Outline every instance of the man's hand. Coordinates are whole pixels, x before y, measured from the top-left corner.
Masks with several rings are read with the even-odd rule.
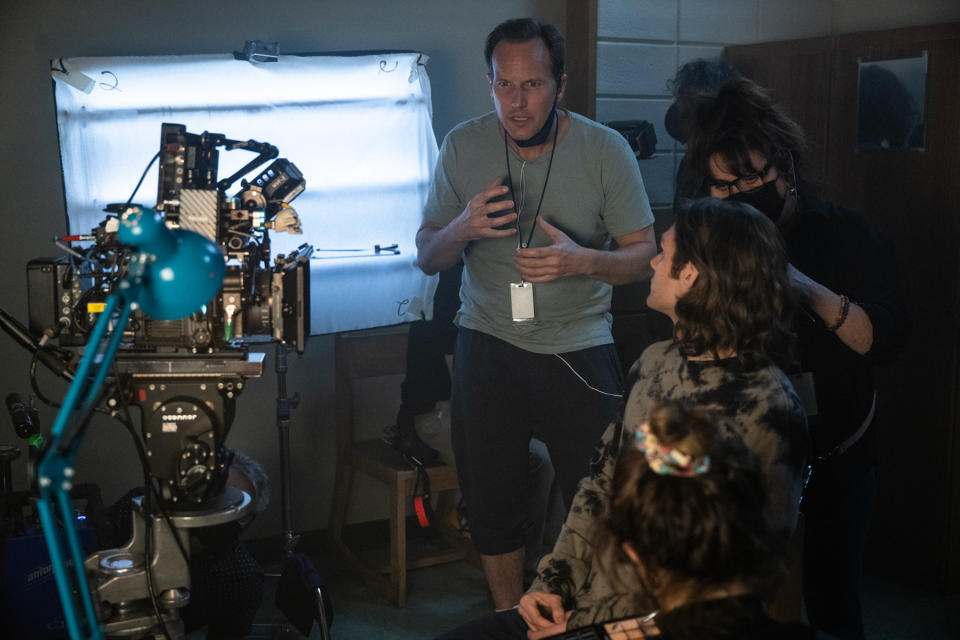
[[[555,594],[531,591],[521,597],[518,607],[518,612],[529,627],[528,638],[534,640],[563,632],[566,628],[566,623],[572,612],[564,611],[561,597]]]
[[[541,230],[549,236],[553,243],[547,247],[519,249],[516,254],[515,263],[525,281],[534,283],[551,281],[556,279],[586,272],[587,250],[575,242],[559,229],[541,217],[537,217],[537,224]]]
[[[528,631],[527,634],[528,640],[539,640],[543,638],[547,638],[555,635],[563,633],[567,630],[566,619],[563,620],[563,621],[537,631]],[[571,612],[567,612],[567,619]]]
[[[511,200],[489,202],[494,198],[504,195],[509,191],[508,187],[502,184],[502,178],[497,178],[470,200],[461,214],[451,222],[453,235],[453,239],[459,242],[469,242],[477,239],[502,237],[514,234],[518,231],[515,226],[505,229],[495,228],[514,222],[518,215],[512,211],[515,203]],[[491,218],[489,214],[497,214]]]
[[[509,236],[517,232],[515,225],[505,229],[495,228],[515,222],[517,214],[511,211],[515,205],[512,200],[489,202],[494,198],[503,195],[509,191],[508,187],[501,184],[502,178],[497,178],[469,201],[463,212],[444,227],[431,221],[424,221],[417,233],[416,238],[419,265],[424,272],[431,275],[454,265],[461,257],[464,250],[471,241],[484,238],[493,238]],[[492,218],[487,215],[495,214]]]

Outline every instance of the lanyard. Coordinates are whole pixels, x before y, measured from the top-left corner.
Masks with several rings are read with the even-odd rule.
[[[537,222],[550,175],[558,137],[560,120],[557,116],[553,145],[551,152],[544,184],[533,221],[526,242],[523,242],[523,236],[520,221],[520,216],[521,212],[517,210],[517,218],[516,223],[518,234],[520,238],[520,248],[525,248],[529,247]],[[504,141],[505,155],[511,199],[516,204],[509,157],[509,152],[506,129],[504,131]]]

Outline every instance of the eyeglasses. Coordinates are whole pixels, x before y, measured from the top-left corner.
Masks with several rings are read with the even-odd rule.
[[[711,178],[706,181],[707,187],[713,190],[719,195],[726,197],[734,193],[741,193],[754,191],[763,186],[765,177],[775,165],[775,161],[772,158],[759,172],[747,174],[739,177],[731,181],[724,181]]]

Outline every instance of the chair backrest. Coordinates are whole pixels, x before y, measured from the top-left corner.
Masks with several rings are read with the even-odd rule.
[[[404,374],[406,369],[407,334],[380,330],[336,334],[335,343],[337,445],[339,454],[354,441],[354,386],[359,379]]]

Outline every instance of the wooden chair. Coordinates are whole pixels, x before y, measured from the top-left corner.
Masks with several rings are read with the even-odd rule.
[[[408,558],[406,534],[407,505],[411,503],[416,481],[416,472],[401,454],[380,439],[357,440],[354,436],[355,409],[365,398],[355,396],[357,381],[368,378],[405,373],[407,338],[406,333],[387,333],[375,331],[338,334],[335,340],[336,384],[337,462],[333,501],[329,530],[333,546],[361,572],[367,584],[398,607],[404,606],[407,598],[406,578],[407,570],[463,559],[470,554],[470,545],[438,512],[432,525],[442,535],[443,549]],[[343,539],[343,529],[351,496],[351,487],[355,471],[366,474],[384,483],[389,501],[389,566],[377,566],[361,558]],[[435,495],[458,488],[457,474],[453,465],[437,464],[427,468],[431,490]]]

